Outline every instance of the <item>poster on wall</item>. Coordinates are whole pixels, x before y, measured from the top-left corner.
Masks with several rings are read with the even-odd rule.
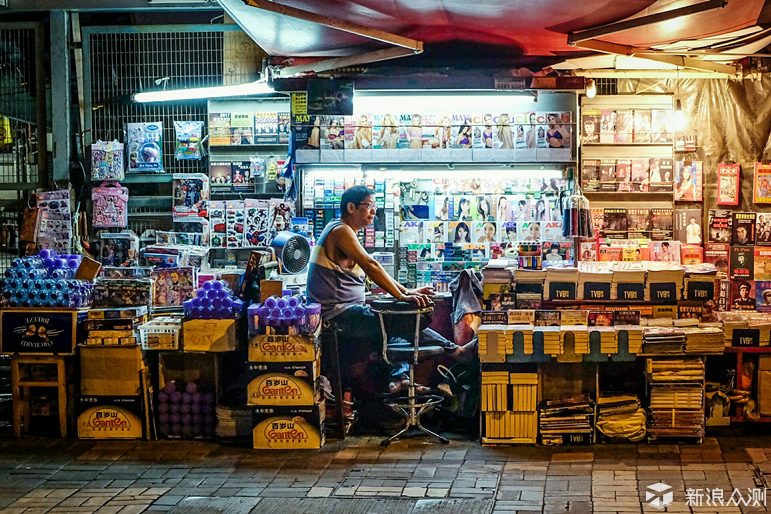
[[[739,201],[741,172],[741,168],[739,164],[726,164],[720,163],[718,166],[718,187],[716,204],[721,205],[738,205]]]
[[[349,80],[309,80],[307,84],[307,113],[312,114],[341,115],[353,115],[353,102],[354,92],[353,81]]]
[[[760,204],[771,204],[771,164],[755,163],[754,172],[753,197],[753,202]]]

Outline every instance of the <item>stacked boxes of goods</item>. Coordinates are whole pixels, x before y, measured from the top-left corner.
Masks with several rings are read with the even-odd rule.
[[[1,284],[3,305],[9,307],[43,307],[78,308],[90,306],[94,287],[88,281],[73,279],[83,257],[76,255],[60,255],[53,251],[43,249],[38,255],[13,259],[10,268],[6,269]]]
[[[505,371],[488,371],[482,373],[482,410],[484,414],[484,425],[483,442],[488,443],[502,442],[520,444],[536,442],[538,426],[537,415],[537,393],[538,377],[536,373],[509,373]]]
[[[252,436],[254,447],[261,449],[319,449],[325,442],[325,404],[322,398],[319,386],[321,352],[319,336],[321,321],[320,304],[306,303],[302,297],[286,295],[268,297],[263,303],[250,306],[248,310],[250,339],[247,368],[250,380],[247,389],[247,403],[254,407]]]
[[[704,434],[704,389],[705,369],[703,357],[672,358],[656,357],[647,359],[647,376],[650,393],[648,433],[651,440],[674,437],[681,438],[702,438]]]
[[[148,370],[144,363],[142,351],[134,336],[122,336],[133,331],[147,315],[147,305],[114,308],[93,308],[88,313],[87,327],[93,340],[98,335],[106,335],[100,339],[111,343],[79,346],[80,370],[80,393],[76,406],[78,418],[78,437],[86,439],[131,439],[149,436],[149,418],[147,414],[148,396]],[[121,337],[112,337],[113,332]],[[127,340],[134,340],[130,345]]]
[[[138,341],[137,332],[138,327],[148,320],[147,306],[142,306],[135,309],[137,316],[132,318],[114,318],[104,317],[107,313],[107,309],[94,309],[94,316],[102,316],[98,318],[90,317],[85,322],[85,326],[86,334],[85,345],[90,346],[136,346]],[[117,311],[122,313],[124,312],[128,314],[132,310],[122,310],[118,309]]]

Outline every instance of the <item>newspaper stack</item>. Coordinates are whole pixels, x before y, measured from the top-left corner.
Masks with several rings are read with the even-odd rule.
[[[587,442],[591,442],[593,412],[595,411],[589,394],[574,397],[543,401],[539,407],[539,424],[542,444],[561,444],[570,440],[583,439]],[[580,435],[584,437],[574,437]]]
[[[590,353],[590,339],[588,330],[586,326],[569,326],[564,325],[560,326],[562,346],[563,349],[567,347],[566,342],[566,338],[572,337],[574,341],[574,350],[576,354],[586,354]]]
[[[494,362],[501,363],[506,362],[506,354],[513,354],[513,347],[511,334],[507,334],[507,325],[481,325],[477,331],[479,348],[478,346],[479,357],[481,362]]]
[[[592,330],[596,330],[600,336],[600,343],[601,353],[606,354],[613,354],[618,353],[618,347],[616,335],[616,328],[612,326],[610,327],[592,327]]]
[[[611,299],[626,300],[623,298],[618,298],[618,284],[645,284],[646,277],[646,273],[642,262],[630,262],[616,261],[611,263],[612,278],[611,287]]]
[[[577,299],[591,299],[584,297],[584,285],[587,283],[612,283],[613,272],[610,269],[610,263],[606,262],[579,262],[579,279],[576,293]]]
[[[666,300],[673,301],[682,298],[682,294],[684,277],[684,272],[682,267],[679,263],[673,262],[645,262],[645,266],[647,270],[647,286],[645,292],[645,301],[661,301],[661,298],[651,298],[650,290],[652,284],[663,284],[672,283],[676,284],[676,297]]]
[[[684,333],[686,338],[685,349],[685,353],[698,354],[721,354],[724,352],[725,342],[723,331],[717,328],[707,328],[689,327],[684,329]]]
[[[549,355],[559,355],[563,353],[563,349],[561,341],[561,328],[558,326],[541,326],[535,328],[535,331],[541,332],[543,335],[544,349],[544,354]]]
[[[735,319],[733,320],[727,320],[723,321],[723,328],[724,336],[725,340],[730,343],[733,339],[733,330],[748,329],[750,325],[748,321],[741,319]]]
[[[647,354],[681,354],[683,351],[685,340],[683,329],[678,327],[646,327],[643,332],[644,344],[643,351]]]
[[[616,340],[618,344],[619,332],[624,331],[627,333],[628,343],[628,352],[634,354],[641,353],[643,342],[643,329],[641,326],[633,325],[620,325],[615,327],[616,329]]]
[[[597,429],[606,436],[617,438],[622,437],[634,442],[642,440],[646,433],[646,411],[640,407],[640,402],[636,396],[622,393],[614,393],[602,392],[597,402],[598,413],[597,424]]]
[[[216,407],[217,421],[216,433],[218,437],[232,437],[251,436],[252,432],[252,407],[234,407],[219,405]]]
[[[484,283],[510,284],[512,280],[514,261],[499,258],[497,259],[490,259],[482,270],[483,279]]]
[[[511,341],[512,349],[512,354],[515,341],[522,341],[525,354],[529,355],[533,354],[533,332],[535,327],[532,325],[525,325],[516,324],[507,326],[507,338]]]
[[[684,271],[685,275],[684,282],[684,287],[685,291],[684,298],[688,300],[699,300],[703,301],[705,299],[699,298],[689,298],[687,293],[688,289],[688,284],[692,282],[697,282],[714,283],[717,275],[717,269],[713,263],[703,263],[696,265],[688,265],[684,266]]]
[[[509,372],[491,372],[487,371],[482,373],[481,399],[482,411],[486,412],[497,411],[508,411]]]
[[[579,273],[577,268],[573,267],[551,266],[546,271],[546,276],[544,286],[543,298],[548,300],[550,297],[550,283],[570,283],[574,284],[578,281]]]

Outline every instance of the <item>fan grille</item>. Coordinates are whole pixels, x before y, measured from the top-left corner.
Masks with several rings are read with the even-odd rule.
[[[283,247],[281,258],[282,263],[285,270],[290,273],[298,273],[304,270],[309,261],[310,251],[310,247],[307,241],[301,236],[289,238]]]

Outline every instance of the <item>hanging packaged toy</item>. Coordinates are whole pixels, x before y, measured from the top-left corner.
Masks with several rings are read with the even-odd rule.
[[[124,144],[116,140],[111,142],[98,141],[91,146],[92,163],[91,170],[93,180],[121,180],[125,178],[124,167]]]
[[[126,126],[128,146],[128,172],[141,173],[146,173],[163,172],[163,155],[162,151],[163,135],[163,122],[154,122],[152,123],[128,123]]]
[[[202,146],[203,122],[199,121],[174,121],[174,125],[176,134],[176,143],[175,158],[178,160],[200,160],[202,157]]]
[[[128,189],[113,181],[102,182],[100,186],[92,189],[93,215],[92,226],[105,228],[110,227],[126,227],[128,224],[128,217],[127,206],[129,195]]]
[[[265,159],[257,156],[251,156],[250,159],[251,176],[252,182],[256,182],[256,178],[264,176]]]

